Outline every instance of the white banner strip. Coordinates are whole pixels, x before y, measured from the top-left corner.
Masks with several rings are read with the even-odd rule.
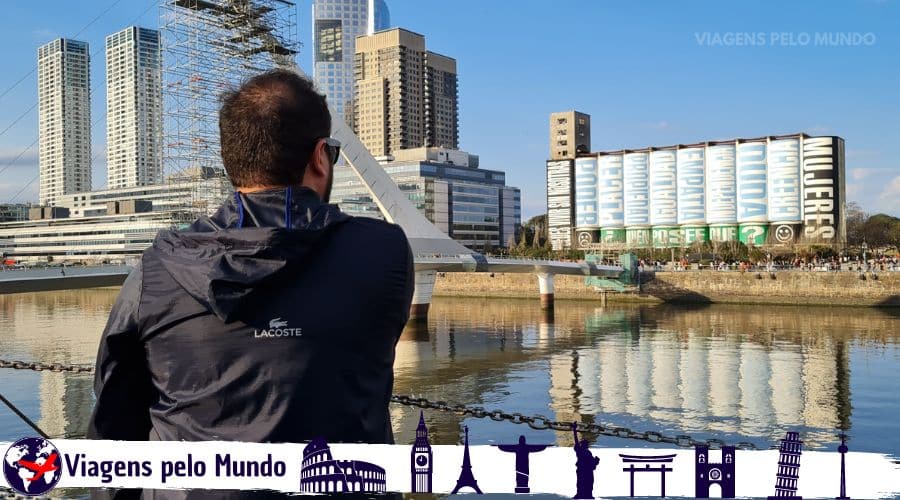
[[[432,493],[452,493],[463,472],[464,446],[432,445],[430,461],[408,445],[333,444],[307,455],[307,469],[303,471],[305,444],[268,444],[225,442],[125,442],[78,440],[53,440],[62,460],[62,476],[56,487],[117,487],[174,489],[265,489],[286,492],[322,492],[345,487],[352,490],[358,483],[377,485],[381,479],[378,467],[382,469],[385,491],[412,492],[418,455],[421,472],[432,466]],[[665,496],[695,497],[697,485],[712,484],[730,473],[720,450],[711,450],[702,460],[707,466],[699,466],[696,450],[631,448],[627,449],[589,448],[589,452],[600,461],[588,479],[593,478],[592,494],[596,497],[622,497],[631,495],[630,465],[634,464],[634,496],[660,496],[662,484],[659,462],[626,462],[622,455],[638,457],[673,455],[665,473]],[[549,493],[572,497],[578,490],[575,449],[551,446],[542,451],[519,455],[491,446],[469,446],[472,475],[483,493],[515,493],[518,481],[526,483],[532,493]],[[851,498],[890,498],[900,494],[900,467],[887,455],[851,452],[845,455],[847,496]],[[779,451],[736,451],[733,460],[736,497],[774,497]],[[803,451],[800,460],[797,494],[805,498],[834,498],[840,495],[841,455],[836,452]],[[713,484],[709,496],[720,496],[720,486]],[[527,460],[527,475],[518,475],[515,469],[522,468]],[[0,451],[6,452],[11,443],[0,443]],[[423,471],[419,488],[426,483]],[[582,460],[582,470],[591,463]],[[459,492],[472,492],[469,487]]]

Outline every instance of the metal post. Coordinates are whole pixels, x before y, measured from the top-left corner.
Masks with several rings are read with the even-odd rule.
[[[539,287],[541,306],[542,309],[554,309],[554,285],[553,280],[554,276],[552,273],[544,272],[539,272],[537,275],[539,283]]]

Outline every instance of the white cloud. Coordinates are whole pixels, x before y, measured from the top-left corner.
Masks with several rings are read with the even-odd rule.
[[[814,125],[814,126],[806,128],[805,132],[811,135],[824,135],[830,133],[832,127],[825,125]]]
[[[49,41],[60,37],[56,32],[46,28],[37,29],[31,31],[32,36],[36,38],[36,39],[40,39],[45,41]]]
[[[644,125],[649,128],[657,130],[665,130],[669,129],[672,125],[667,121],[661,120],[659,121],[645,123]]]
[[[0,183],[0,203],[16,202],[19,203],[23,202],[36,201],[38,197],[38,191],[39,185],[36,180],[28,184],[31,179],[25,179],[20,182],[8,182]]]
[[[850,168],[850,178],[855,181],[859,181],[863,180],[877,170],[872,168]]]
[[[878,195],[875,201],[874,207],[876,211],[885,213],[896,216],[900,214],[900,175],[896,176],[887,183]]]
[[[38,161],[38,149],[37,144],[26,150],[26,147],[14,147],[0,148],[0,168],[4,167],[8,164],[15,162],[8,168],[17,168],[20,166],[28,166],[37,165]]]
[[[854,159],[865,158],[878,157],[883,153],[879,150],[870,150],[852,149],[848,149],[845,153],[846,159],[850,160]]]

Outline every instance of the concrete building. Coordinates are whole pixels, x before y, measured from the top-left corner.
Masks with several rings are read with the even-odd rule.
[[[39,203],[45,205],[54,205],[60,195],[91,190],[91,129],[90,106],[90,61],[89,48],[86,42],[60,38],[41,46],[38,50],[39,153]]]
[[[70,218],[107,216],[110,202],[144,201],[151,203],[152,211],[191,211],[197,215],[212,214],[224,200],[228,196],[233,192],[233,187],[221,171],[214,171],[219,175],[208,175],[204,178],[197,179],[188,174],[183,177],[169,179],[163,184],[101,190],[61,196],[57,204],[70,210]]]
[[[355,67],[356,87],[353,127],[362,142],[376,158],[389,156],[399,150],[426,146],[458,149],[458,86],[455,60],[426,50],[424,36],[404,29],[396,28],[357,38]]]
[[[581,151],[574,159],[547,160],[548,218],[554,249],[569,247],[617,249],[636,248],[672,249],[710,245],[714,249],[719,245],[739,242],[749,246],[789,246],[795,243],[829,245],[838,250],[846,243],[845,143],[839,136],[814,136],[799,134],[743,138],[600,152]]]
[[[521,196],[518,188],[506,186],[504,172],[478,168],[478,157],[462,151],[437,148],[419,148],[398,152],[393,161],[382,163],[384,169],[419,210],[442,231],[469,248],[479,251],[489,248],[505,247],[511,238],[516,239],[516,229],[521,221]],[[339,167],[335,169],[332,202],[338,203],[343,211],[351,215],[381,218],[381,214],[367,188],[350,168]]]
[[[561,112],[551,113],[549,122],[550,140],[550,160],[570,159],[575,158],[577,152],[587,152],[591,151],[590,115],[573,110]]]
[[[106,37],[107,133],[107,187],[112,188],[152,185],[162,181],[162,94],[160,38],[159,31],[132,26]]]
[[[0,254],[21,261],[47,261],[49,256],[53,261],[90,262],[120,260],[141,254],[152,242],[160,230],[186,226],[192,219],[190,212],[150,212],[73,218],[58,218],[30,221],[0,223]]]
[[[325,94],[337,113],[334,119],[343,118],[349,123],[352,119],[352,102],[354,95],[354,65],[355,43],[357,36],[370,34],[388,28],[390,24],[389,10],[384,0],[313,0],[312,6],[314,63],[313,68],[313,77],[319,90]]]
[[[426,131],[425,146],[455,149],[459,148],[458,89],[456,60],[430,51],[425,52],[425,79],[424,83],[425,125]]]
[[[29,216],[29,210],[35,206],[33,203],[11,203],[9,204],[5,203],[0,205],[0,222],[12,222],[28,220]]]

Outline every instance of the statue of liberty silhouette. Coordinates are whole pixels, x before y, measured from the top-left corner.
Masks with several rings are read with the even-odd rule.
[[[588,440],[583,439],[579,442],[577,430],[577,424],[573,421],[572,428],[574,439],[574,450],[576,454],[576,474],[577,478],[575,499],[593,499],[594,471],[600,462],[599,458],[594,456],[590,453]]]

